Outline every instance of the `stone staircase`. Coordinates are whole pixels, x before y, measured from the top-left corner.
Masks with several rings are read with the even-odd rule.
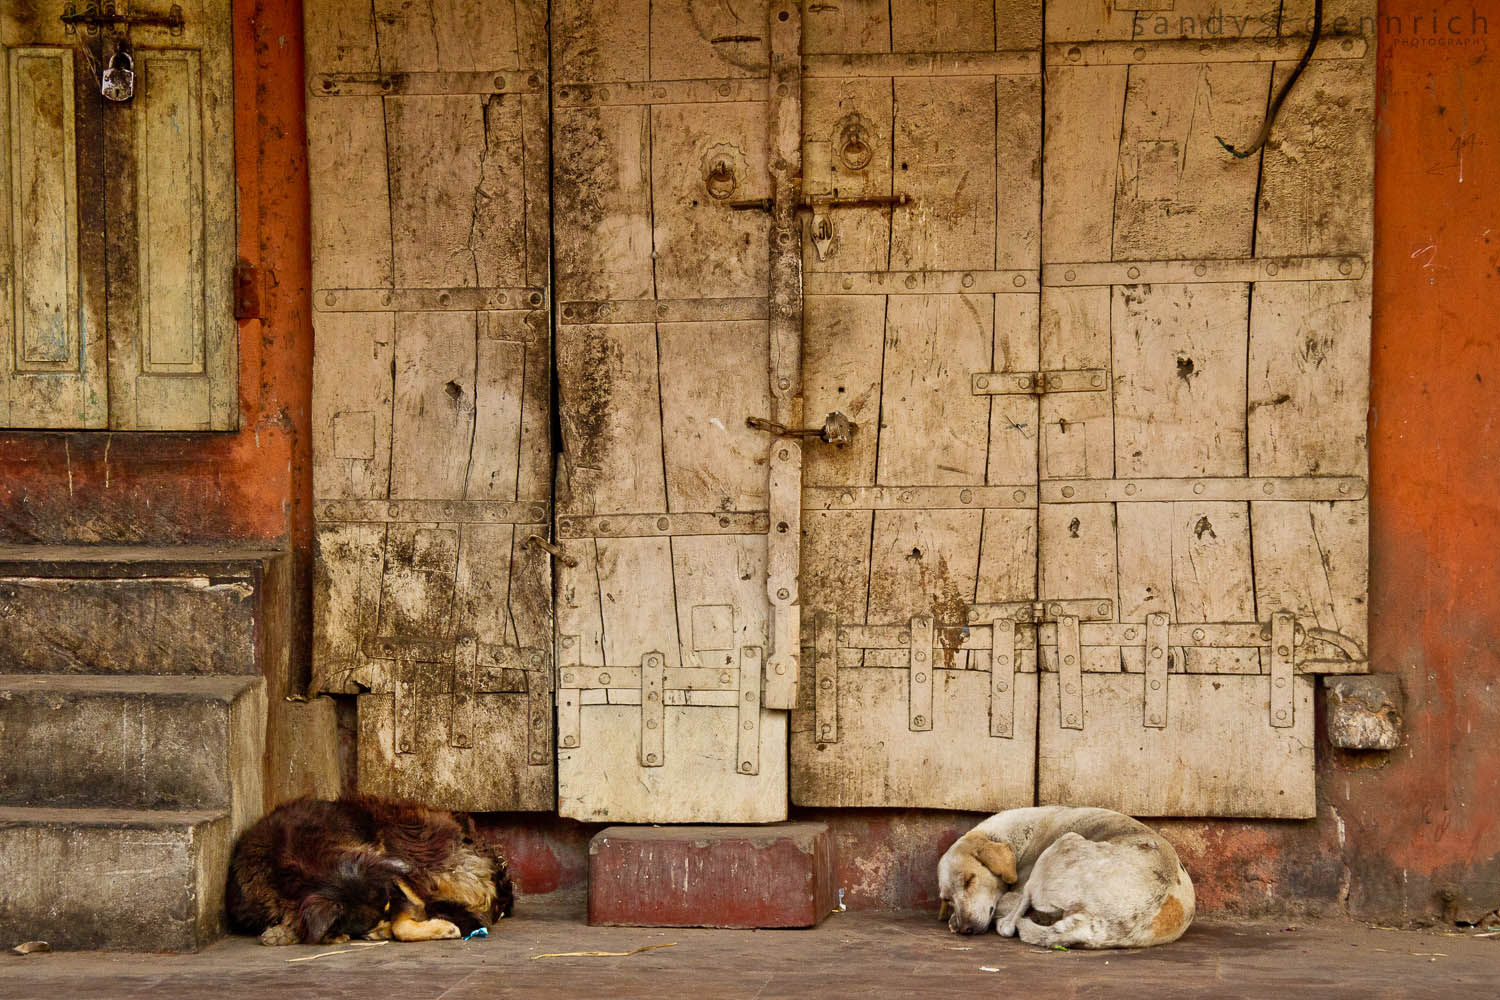
[[[0,546],[0,946],[41,938],[54,947],[191,951],[222,935],[224,883],[233,838],[260,815],[268,802],[301,791],[337,793],[335,735],[332,703],[288,703],[289,559],[284,553],[214,548]],[[275,745],[299,752],[267,754],[268,720]]]

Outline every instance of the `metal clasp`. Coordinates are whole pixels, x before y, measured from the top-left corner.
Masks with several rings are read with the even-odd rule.
[[[793,429],[771,420],[757,417],[748,417],[745,422],[748,427],[770,433],[778,437],[795,438],[815,438],[838,447],[843,447],[850,443],[858,425],[850,421],[845,415],[838,411],[828,413],[821,427]]]
[[[102,74],[100,90],[103,97],[113,102],[127,102],[133,97],[134,85],[133,59],[128,51],[122,46],[116,50]]]

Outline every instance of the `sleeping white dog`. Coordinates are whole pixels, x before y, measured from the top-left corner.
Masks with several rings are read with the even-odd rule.
[[[988,930],[993,923],[997,932],[1035,945],[1089,948],[1140,947],[1172,942],[1183,934],[1195,915],[1194,887],[1170,842],[1129,816],[1106,809],[1049,806],[1014,809],[996,814],[972,829],[949,848],[939,864],[939,885],[944,913],[953,932],[971,934]]]

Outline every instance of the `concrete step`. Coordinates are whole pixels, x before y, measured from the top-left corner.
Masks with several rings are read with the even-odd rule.
[[[266,709],[265,682],[257,677],[50,675],[0,675],[0,804],[6,806],[225,810],[236,833],[260,814],[262,801]]]
[[[276,677],[284,673],[285,637],[290,610],[290,562],[285,553],[227,547],[185,546],[0,546],[0,671],[21,673],[254,674]]]
[[[231,820],[226,811],[141,811],[94,809],[47,809],[0,806],[0,941],[8,945],[34,939],[46,940],[56,949],[88,949],[193,951],[223,934],[225,873],[232,844]]]
[[[738,928],[793,928],[815,926],[835,906],[833,845],[825,823],[793,822],[751,826],[615,826],[599,831],[589,844],[589,924]]]

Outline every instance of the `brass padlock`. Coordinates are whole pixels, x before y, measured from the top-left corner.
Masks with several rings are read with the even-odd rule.
[[[106,99],[117,102],[128,102],[133,96],[135,75],[133,71],[133,60],[130,54],[121,48],[111,58],[108,66],[104,69],[101,80],[101,93]]]

